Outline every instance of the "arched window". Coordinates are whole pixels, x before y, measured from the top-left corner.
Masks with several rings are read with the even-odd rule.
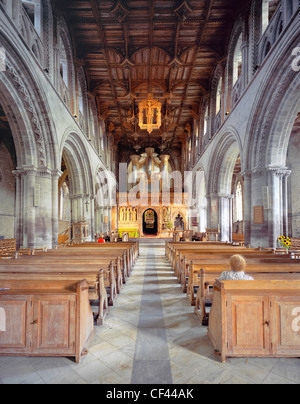
[[[209,109],[208,104],[205,110],[204,121],[204,137],[208,134],[208,130],[209,114]]]
[[[221,111],[222,103],[222,84],[223,80],[222,77],[221,77],[218,84],[216,96],[216,115]]]
[[[243,190],[242,183],[240,182],[238,182],[236,189],[236,209],[237,221],[243,221]]]
[[[264,57],[266,57],[270,51],[271,49],[271,44],[272,43],[268,42],[265,49]]]
[[[198,152],[199,146],[199,128],[197,123],[195,123],[195,155],[196,157]]]
[[[262,0],[262,35],[265,32],[269,24],[279,5],[281,0]]]
[[[79,80],[78,82],[78,103],[79,111],[83,116],[84,112],[83,95],[82,89]]]
[[[66,49],[63,41],[61,37],[60,41],[59,52],[59,61],[60,75],[67,88],[69,87],[69,74],[68,61]]]
[[[31,21],[36,31],[40,36],[42,31],[41,23],[42,19],[41,4],[40,0],[22,0],[22,3],[24,8],[27,15]]]
[[[105,132],[105,124],[103,120],[100,125],[100,149],[103,154],[104,154],[105,150],[104,151],[105,147],[105,142],[104,144],[105,138],[104,140]]]
[[[235,85],[239,78],[241,74],[242,68],[242,48],[241,50],[242,44],[242,34],[241,34],[236,45],[235,52],[234,50],[233,65],[233,86]]]

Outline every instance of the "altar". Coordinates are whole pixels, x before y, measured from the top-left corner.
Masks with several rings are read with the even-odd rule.
[[[179,230],[184,231],[189,229],[188,212],[185,202],[187,196],[182,190],[182,184],[175,189],[174,184],[171,186],[172,169],[169,162],[171,156],[165,155],[158,155],[153,148],[146,148],[143,154],[130,156],[131,161],[128,167],[128,192],[119,192],[117,195],[117,224],[120,238],[125,233],[129,233],[130,238],[156,237],[159,238],[173,238],[173,230]]]
[[[144,206],[134,206],[127,205],[127,206],[118,206],[118,229],[120,238],[125,233],[129,233],[130,238],[156,237],[159,238],[172,238],[174,229],[184,231],[188,228],[187,215],[187,209],[183,206],[156,206],[154,207],[150,205],[146,207]]]

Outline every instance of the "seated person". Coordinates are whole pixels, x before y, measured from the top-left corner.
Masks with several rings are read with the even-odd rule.
[[[253,278],[245,274],[246,264],[245,258],[240,255],[235,255],[230,258],[231,271],[226,272],[226,271],[222,273],[219,279],[220,281],[225,280],[254,280]]]
[[[105,243],[105,241],[102,235],[101,235],[99,239],[98,238],[98,243]]]

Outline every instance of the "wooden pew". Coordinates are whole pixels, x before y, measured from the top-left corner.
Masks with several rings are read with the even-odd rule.
[[[0,355],[11,356],[11,355],[26,356],[66,356],[75,358],[76,363],[80,362],[81,356],[87,354],[87,348],[95,333],[92,310],[89,303],[88,284],[86,279],[76,283],[69,281],[25,280],[21,282],[8,277],[0,281],[0,297],[0,306],[4,329],[0,330]]]
[[[58,238],[58,244],[60,245],[67,244],[65,243],[69,242],[69,235],[65,234],[67,235],[59,235]]]
[[[16,244],[16,239],[2,239],[4,240],[0,240],[0,252],[3,253],[13,253],[17,251]]]
[[[123,281],[126,282],[126,278],[130,276],[130,273],[139,255],[139,245],[136,241],[131,243],[110,243],[106,244],[88,243],[83,244],[79,245],[69,246],[67,248],[59,250],[48,250],[48,254],[55,255],[60,254],[70,256],[82,256],[80,257],[96,255],[103,257],[110,257],[114,260],[118,256],[123,261],[123,265],[122,270],[124,273]]]
[[[195,307],[194,311],[199,319],[203,326],[208,326],[209,312],[207,311],[207,307],[211,306],[213,301],[213,286],[221,274],[217,273],[211,273],[207,274],[203,269],[200,274],[199,285],[196,296],[195,301]],[[300,280],[300,273],[292,273],[286,272],[278,273],[274,274],[273,272],[266,272],[264,273],[252,273],[251,276],[256,280]],[[191,296],[189,300],[193,299],[194,293],[193,291],[193,296]]]
[[[71,273],[76,273],[84,277],[84,273],[94,273],[96,277],[99,273],[100,269],[104,269],[105,281],[105,285],[109,292],[109,301],[111,306],[113,305],[117,296],[117,285],[115,271],[115,261],[112,261],[111,258],[106,259],[86,260],[75,260],[71,258],[59,258],[53,257],[53,259],[41,257],[32,257],[28,259],[25,258],[18,260],[0,263],[0,273],[14,272],[18,273],[19,272],[26,273],[26,271],[31,272],[52,272],[58,274]]]
[[[99,306],[97,322],[98,326],[102,324],[109,309],[104,307],[107,297],[107,292],[103,293],[105,288],[109,289],[109,305],[113,305],[117,296],[121,291],[126,277],[130,275],[131,265],[131,258],[135,257],[128,252],[135,250],[135,245],[131,243],[120,247],[112,246],[106,249],[100,248],[77,248],[58,250],[50,250],[46,252],[42,252],[32,257],[22,257],[16,261],[10,261],[0,266],[0,272],[9,273],[16,273],[24,279],[28,276],[32,278],[42,276],[41,273],[49,279],[55,279],[55,277],[78,280],[88,276],[90,291],[90,296],[91,300],[99,300]],[[102,278],[104,285],[99,279],[100,268],[104,269]],[[118,253],[123,253],[123,264],[121,257],[117,257]]]
[[[245,245],[245,238],[244,234],[233,233],[232,235],[232,239],[233,243],[237,243],[243,246]]]
[[[177,242],[165,241],[166,256],[171,263],[172,256],[171,258],[171,253],[176,249],[184,249],[186,248],[201,249],[209,247],[217,247],[215,248],[221,247],[228,246],[226,247],[233,246],[233,244],[232,243],[228,243],[211,241],[207,241],[203,242],[204,241],[184,242]]]
[[[216,248],[212,247],[211,248],[201,249],[202,250],[196,249],[187,249],[181,250],[183,249],[176,250],[175,254],[173,254],[172,265],[174,271],[180,283],[182,277],[181,273],[185,271],[184,262],[187,263],[194,259],[199,258],[199,259],[204,255],[210,255],[212,258],[220,254],[226,254],[230,256],[236,254],[249,255],[253,255],[261,253],[258,249],[247,249],[243,247],[220,247]],[[271,252],[266,253],[271,256]]]
[[[95,315],[95,320],[98,325],[102,325],[108,313],[108,300],[107,291],[105,286],[108,282],[107,278],[108,274],[101,270],[89,272],[74,268],[73,272],[67,269],[63,272],[63,268],[45,267],[39,268],[35,266],[31,267],[25,266],[26,267],[10,268],[1,268],[0,275],[0,282],[4,281],[7,279],[12,279],[22,283],[30,280],[37,281],[54,281],[56,280],[72,282],[78,282],[83,279],[87,279],[88,285],[89,297],[90,301],[97,301],[98,311]]]
[[[209,319],[208,336],[214,347],[216,354],[220,356],[223,363],[230,357],[300,357],[299,313],[300,309],[300,280],[279,280],[269,280],[267,281],[217,281],[214,286],[213,297],[213,303]]]
[[[207,325],[208,315],[206,309],[206,305],[210,305],[212,302],[212,297],[211,290],[214,283],[220,276],[223,271],[230,270],[229,263],[225,269],[225,267],[216,263],[208,266],[203,264],[206,269],[193,269],[188,282],[187,293],[187,297],[191,305],[195,305],[195,313],[204,325]],[[255,279],[259,280],[264,279],[283,279],[300,279],[300,262],[295,262],[295,260],[279,259],[275,256],[274,258],[249,260],[248,261],[246,272]]]
[[[218,263],[206,263],[204,262],[199,265],[193,264],[190,271],[187,289],[187,296],[192,306],[195,304],[195,297],[194,290],[200,286],[201,276],[201,270],[205,271],[206,276],[205,281],[205,289],[207,289],[214,284],[215,279],[219,278],[222,272],[231,270],[228,258],[228,262]],[[260,262],[261,260],[257,259],[252,261],[248,259],[246,273],[253,277],[258,274],[272,273],[275,280],[277,275],[284,273],[291,273],[293,274],[300,273],[300,261],[296,260],[291,260],[288,262],[281,263],[275,259],[268,262]],[[208,282],[212,280],[212,283]]]
[[[190,254],[186,255],[179,261],[177,269],[177,275],[178,279],[181,284],[183,292],[186,293],[187,289],[187,284],[190,272],[190,268],[192,268],[192,266],[194,270],[199,269],[203,264],[207,263],[218,264],[222,264],[225,262],[229,262],[230,257],[235,254],[231,251],[225,251],[220,253],[196,254]],[[248,262],[254,261],[258,263],[266,263],[274,261],[284,263],[296,263],[295,260],[291,260],[290,256],[282,256],[279,258],[275,255],[269,253],[259,252],[255,250],[249,250],[241,254],[246,260]]]
[[[98,251],[83,250],[85,251],[72,250],[72,252],[65,250],[51,250],[46,253],[41,253],[35,256],[35,260],[31,260],[31,262],[37,262],[38,258],[43,260],[43,262],[53,262],[66,260],[73,261],[78,264],[82,261],[84,264],[88,264],[90,262],[95,264],[98,263],[100,267],[103,264],[113,263],[115,270],[115,274],[117,286],[118,290],[122,288],[124,283],[126,283],[126,280],[130,275],[132,268],[129,256],[126,251],[115,251],[115,253],[102,252],[101,255]]]
[[[137,256],[139,255],[139,241],[132,241],[130,242],[110,242],[103,244],[101,244],[93,242],[89,242],[81,244],[73,245],[68,246],[68,248],[84,248],[88,247],[102,249],[121,248],[125,249],[133,247],[135,252],[136,252]]]
[[[174,270],[175,270],[177,260],[180,254],[194,253],[194,254],[202,252],[210,252],[215,253],[222,251],[233,251],[233,254],[237,254],[242,253],[248,251],[260,251],[260,249],[250,249],[245,247],[229,245],[208,245],[204,244],[200,246],[189,245],[174,247],[174,246],[170,248],[169,260]]]
[[[139,255],[139,242],[119,243],[108,243],[102,244],[94,243],[90,242],[92,243],[86,243],[77,245],[73,245],[66,247],[69,248],[77,248],[82,249],[91,248],[95,249],[100,252],[110,251],[114,253],[118,250],[129,251],[128,254],[129,254],[131,266],[133,266],[135,262]]]

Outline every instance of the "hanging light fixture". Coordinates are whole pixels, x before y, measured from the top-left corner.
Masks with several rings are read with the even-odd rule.
[[[139,104],[139,125],[142,130],[147,130],[150,135],[154,130],[160,129],[162,123],[161,110],[162,106],[161,103],[153,98],[153,94],[149,94],[147,99],[142,100]]]

